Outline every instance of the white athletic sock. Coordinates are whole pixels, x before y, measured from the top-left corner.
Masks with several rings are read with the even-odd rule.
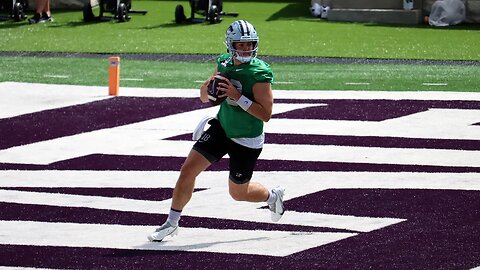
[[[272,204],[276,201],[277,197],[277,195],[276,194],[271,191],[273,190],[269,190],[269,196],[266,202],[268,203],[266,204]]]
[[[178,223],[180,219],[181,215],[181,211],[176,210],[172,208],[171,208],[168,216],[167,221],[168,222],[172,225],[174,226],[178,226]]]

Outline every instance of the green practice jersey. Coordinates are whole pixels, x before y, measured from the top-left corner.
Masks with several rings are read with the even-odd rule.
[[[241,94],[249,98],[250,100],[255,101],[253,93],[253,85],[258,82],[273,82],[273,73],[269,65],[265,62],[257,58],[253,58],[249,63],[243,63],[237,66],[233,66],[233,60],[228,53],[220,56],[217,60],[217,70],[227,76],[235,87],[239,90]],[[234,100],[228,98],[220,104],[220,109],[218,113],[218,118],[222,126],[226,133],[227,137],[232,138],[254,138],[263,134],[263,121],[250,114],[237,105]]]

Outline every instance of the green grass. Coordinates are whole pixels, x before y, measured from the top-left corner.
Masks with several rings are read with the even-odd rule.
[[[272,67],[276,76],[275,89],[336,90],[382,90],[413,91],[480,91],[480,69],[475,66],[414,65],[359,65],[325,64],[287,64],[273,63]],[[108,59],[21,57],[0,57],[0,81],[11,81],[43,83],[108,86]],[[153,88],[196,88],[213,72],[213,63],[162,62],[125,60],[121,61],[121,86]],[[424,85],[429,82],[438,85]]]
[[[332,22],[311,18],[309,11],[310,1],[298,0],[268,2],[225,1],[224,11],[235,11],[240,13],[239,18],[225,17],[222,23],[214,25],[206,24],[174,24],[174,12],[176,4],[183,4],[188,15],[190,8],[187,1],[158,1],[136,0],[132,4],[134,10],[148,10],[147,16],[132,14],[132,20],[124,24],[114,21],[87,23],[82,21],[82,11],[66,11],[52,10],[56,22],[31,26],[26,22],[0,22],[0,51],[67,52],[85,52],[113,54],[135,53],[219,54],[225,51],[224,34],[226,27],[235,19],[246,19],[255,24],[260,36],[260,55],[373,58],[402,59],[461,60],[480,61],[480,27],[476,25],[465,25],[443,28],[434,28],[424,25],[411,26]],[[446,91],[480,91],[480,70],[479,66],[445,65],[348,65],[324,64],[289,64],[271,63],[276,75],[275,89],[351,90]],[[38,82],[45,83],[107,86],[107,59],[23,57],[0,57],[0,81]],[[121,86],[147,87],[195,88],[212,73],[213,63],[202,63],[139,61],[122,59],[121,78],[142,80],[121,80]]]
[[[312,18],[309,13],[310,1],[282,2],[263,2],[225,1],[224,11],[235,11],[240,13],[240,19],[245,19],[254,23],[260,35],[260,54],[269,55],[378,58],[413,59],[480,60],[480,33],[478,25],[471,25],[442,28],[434,28],[424,25],[410,26],[331,22]],[[217,54],[225,50],[223,43],[225,28],[237,18],[226,17],[222,23],[214,25],[202,24],[184,24],[178,25],[174,23],[174,9],[177,4],[183,4],[188,15],[190,8],[187,1],[133,1],[133,9],[149,11],[147,15],[132,15],[132,20],[126,23],[120,23],[113,21],[97,23],[83,23],[81,11],[64,11],[52,10],[56,22],[39,25],[30,25],[26,22],[0,22],[0,51],[47,51],[62,52],[137,53],[146,52],[150,53]]]

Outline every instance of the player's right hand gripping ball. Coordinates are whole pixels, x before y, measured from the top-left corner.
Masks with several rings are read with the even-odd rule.
[[[208,98],[211,104],[214,106],[218,105],[226,99],[226,95],[225,97],[218,97],[224,93],[224,92],[220,90],[218,90],[219,84],[221,82],[226,83],[226,82],[222,77],[226,78],[224,74],[217,74],[219,75],[215,75],[213,79],[209,82],[208,87]]]

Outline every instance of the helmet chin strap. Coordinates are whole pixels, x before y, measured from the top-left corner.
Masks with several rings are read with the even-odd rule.
[[[252,57],[253,56],[236,56],[235,58],[242,63],[246,63],[251,61]]]
[[[239,51],[235,51],[235,55],[234,53],[235,60],[236,59],[242,63],[246,63],[251,61],[254,57],[253,55],[256,54],[252,50],[249,56],[240,56],[238,52]]]

